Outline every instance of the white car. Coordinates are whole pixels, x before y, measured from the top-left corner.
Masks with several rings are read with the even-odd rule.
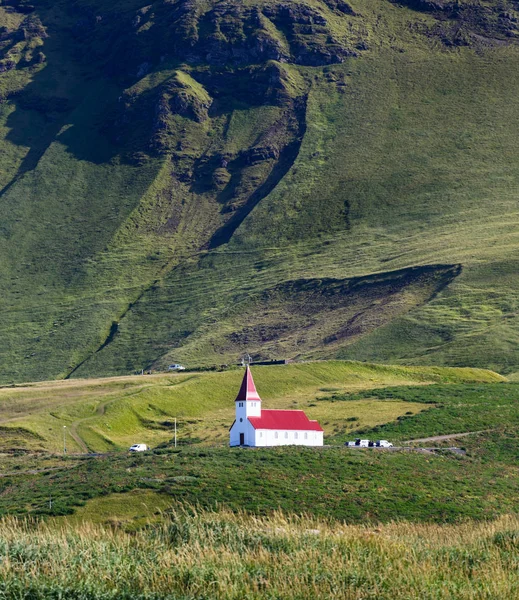
[[[133,444],[129,449],[130,452],[143,452],[148,450],[148,446],[145,444]]]
[[[171,371],[184,371],[185,369],[185,367],[183,365],[179,364],[173,364],[168,366],[168,370]]]
[[[380,440],[376,442],[376,447],[386,448],[390,448],[394,445],[386,440]]]

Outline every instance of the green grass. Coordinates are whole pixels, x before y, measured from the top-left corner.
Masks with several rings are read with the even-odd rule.
[[[174,449],[170,443],[141,456],[115,452],[97,457],[73,455],[64,458],[45,454],[38,456],[22,453],[6,456],[4,477],[0,479],[0,514],[65,515],[75,512],[72,522],[89,521],[119,523],[126,527],[139,527],[146,518],[157,519],[170,501],[210,508],[224,506],[234,511],[267,514],[279,509],[291,514],[305,513],[348,522],[406,520],[419,521],[455,522],[466,519],[487,519],[518,510],[516,477],[519,386],[510,383],[445,384],[398,386],[319,398],[307,408],[310,416],[319,416],[329,433],[325,441],[332,447],[316,448],[229,449],[223,446],[186,445],[185,433],[180,429],[180,447]],[[480,432],[457,440],[425,444],[439,447],[457,445],[465,448],[466,456],[443,452],[432,454],[404,451],[364,450],[344,448],[343,441],[361,435],[372,439],[385,438],[397,444],[406,439],[467,432]],[[211,430],[214,414],[209,413],[205,420],[205,435]],[[202,421],[189,432],[191,436],[203,433]],[[131,496],[108,496],[131,492]]]
[[[358,56],[336,65],[312,67],[257,58],[239,69],[208,51],[196,60],[188,53],[191,17],[183,18],[184,29],[171,42],[171,4],[145,9],[134,1],[83,0],[73,3],[35,0],[30,32],[21,12],[0,9],[0,27],[23,28],[12,47],[1,41],[0,51],[18,62],[18,68],[3,73],[0,88],[0,191],[4,208],[0,246],[1,309],[7,317],[0,325],[0,380],[6,383],[64,377],[126,374],[178,360],[197,366],[235,362],[245,351],[262,358],[346,358],[407,364],[477,365],[503,372],[517,372],[518,300],[516,291],[517,235],[517,81],[509,76],[518,61],[515,33],[506,38],[498,31],[492,5],[490,16],[462,22],[465,46],[445,46],[451,23],[383,0],[353,2],[356,17],[333,10],[319,0],[304,0],[327,20],[309,36],[264,16],[251,32],[230,15],[213,42],[224,44],[259,35],[295,55],[313,50],[355,49]],[[216,231],[242,210],[255,193],[263,197],[224,246],[206,250]],[[188,103],[213,106],[195,119],[174,111],[168,102],[182,84]],[[77,35],[85,14],[100,16],[91,35]],[[412,277],[408,268],[441,264],[426,276]],[[274,0],[240,3],[240,8],[277,4]],[[44,62],[30,62],[41,50]]]
[[[0,524],[1,544],[0,593],[16,598],[92,598],[213,600],[269,599],[308,600],[340,597],[350,599],[405,600],[409,598],[467,600],[475,597],[487,600],[505,600],[514,596],[518,581],[515,559],[519,522],[512,516],[487,523],[450,526],[421,526],[405,523],[374,527],[341,525],[310,517],[296,518],[280,513],[261,519],[231,514],[227,511],[211,512],[176,509],[163,524],[132,534],[97,526],[66,527],[59,531],[52,526],[28,524],[7,520]]]
[[[58,527],[73,525],[77,526],[86,523],[102,524],[127,529],[139,529],[148,525],[152,522],[160,522],[171,507],[173,502],[169,496],[148,490],[136,490],[121,494],[112,494],[88,500],[84,505],[77,508],[73,514],[65,517],[55,517],[49,522]]]
[[[519,425],[517,406],[519,386],[487,370],[386,366],[334,361],[253,368],[257,387],[267,407],[301,408],[324,425],[326,448],[229,449],[227,434],[233,418],[233,400],[242,378],[242,369],[213,373],[191,373],[37,383],[0,389],[3,422],[0,440],[5,453],[0,481],[0,514],[25,514],[54,516],[74,514],[74,522],[96,519],[135,528],[148,519],[158,519],[169,501],[209,508],[224,506],[232,510],[265,515],[279,509],[291,514],[306,513],[347,522],[407,520],[440,522],[492,518],[517,510],[516,442]],[[463,445],[467,454],[345,449],[343,442],[358,436],[388,439],[397,444],[406,439],[467,432],[481,433],[436,445],[440,446]],[[138,441],[159,446],[149,453],[134,455],[116,451]],[[69,456],[48,454],[43,449],[61,451],[65,431]],[[172,447],[173,419],[178,421],[178,448]],[[85,449],[109,452],[101,455],[76,454]],[[134,493],[126,499],[119,495],[110,500],[108,495]]]
[[[357,402],[368,398],[380,401],[388,400],[393,401],[397,400],[415,403],[423,403],[430,406],[429,410],[420,412],[414,415],[405,415],[398,417],[397,421],[361,431],[386,439],[390,437],[396,444],[407,440],[460,433],[492,430],[505,424],[511,427],[519,427],[519,414],[516,407],[519,389],[516,384],[482,386],[465,385],[414,387],[400,387],[372,390],[367,393],[357,393],[334,396],[332,402],[340,403]],[[463,446],[471,440],[457,440]]]
[[[44,382],[0,389],[0,421],[4,439],[1,447],[62,451],[64,431],[69,452],[108,451],[127,448],[134,443],[146,443],[152,447],[168,441],[173,437],[174,419],[177,419],[179,442],[183,444],[195,441],[210,444],[228,444],[228,429],[234,418],[234,401],[244,370],[236,368],[221,372],[166,374],[85,380],[74,379],[63,382]],[[397,367],[341,361],[324,361],[290,365],[252,367],[257,386],[266,408],[308,408],[308,414],[322,422],[327,437],[352,426],[345,420],[354,416],[360,419],[358,425],[371,427],[393,420],[407,412],[428,408],[420,403],[362,401],[346,406],[314,400],[329,395],[321,389],[330,385],[343,392],[387,385],[505,381],[501,376],[486,370],[424,367]]]
[[[129,495],[126,504],[120,496],[100,504],[99,516],[134,528],[133,517],[150,517],[164,506],[168,497],[174,502],[208,508],[225,507],[235,512],[244,511],[253,514],[269,514],[279,509],[291,514],[307,514],[351,523],[408,520],[416,522],[457,522],[469,519],[486,520],[517,511],[519,507],[516,471],[517,452],[516,448],[517,428],[501,429],[464,442],[468,455],[461,456],[450,453],[428,454],[405,451],[356,450],[339,446],[319,449],[289,447],[252,450],[221,448],[170,447],[140,456],[130,456],[120,453],[97,457],[69,457],[51,469],[37,473],[21,468],[1,479],[0,514],[55,516],[71,514],[91,499],[138,490],[157,492],[161,497],[149,496],[148,509],[144,510],[137,494],[135,503]],[[98,500],[89,508],[80,508],[73,521],[88,520],[97,512]]]

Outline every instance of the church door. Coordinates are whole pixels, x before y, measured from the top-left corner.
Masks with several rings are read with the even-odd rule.
[[[244,445],[244,433],[240,433],[240,445]]]

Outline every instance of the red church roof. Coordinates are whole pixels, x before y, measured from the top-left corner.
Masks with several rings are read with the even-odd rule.
[[[260,417],[248,417],[249,421],[255,429],[282,430],[324,431],[316,420],[309,420],[303,410],[268,410],[262,409]]]
[[[247,366],[239,392],[237,397],[235,401],[261,401],[255,386],[249,366]]]

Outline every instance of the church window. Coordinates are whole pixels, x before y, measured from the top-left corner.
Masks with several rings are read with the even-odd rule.
[[[304,439],[308,439],[308,434],[309,433],[305,432],[304,437]]]
[[[276,430],[275,435],[276,440],[278,437],[278,433]]]
[[[298,434],[299,433],[295,432],[294,437],[296,439],[298,439]]]
[[[288,437],[288,432],[285,432],[285,439],[289,438]]]

